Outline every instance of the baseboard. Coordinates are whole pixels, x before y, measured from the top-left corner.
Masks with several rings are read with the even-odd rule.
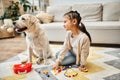
[[[50,44],[63,44],[63,42],[57,41],[50,41]]]
[[[106,43],[108,44],[102,43],[92,43],[91,46],[95,46],[98,47],[96,46],[101,47],[111,47],[116,48],[120,48],[120,44],[112,44]]]
[[[6,37],[0,38],[0,40],[5,39],[15,38],[15,36],[9,36],[11,37]]]

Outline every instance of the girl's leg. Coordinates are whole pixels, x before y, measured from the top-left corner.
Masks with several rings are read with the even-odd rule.
[[[68,52],[62,62],[61,65],[65,66],[68,65],[75,64],[76,62],[76,56],[71,52],[73,51],[68,51]],[[57,58],[60,52],[59,51],[56,55],[56,59]]]

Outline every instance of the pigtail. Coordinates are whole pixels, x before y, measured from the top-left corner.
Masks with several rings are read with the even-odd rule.
[[[89,38],[90,42],[92,42],[91,37],[89,33],[86,29],[85,25],[81,22],[80,23],[79,29],[86,34]]]

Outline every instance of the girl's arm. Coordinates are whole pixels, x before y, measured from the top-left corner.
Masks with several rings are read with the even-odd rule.
[[[70,42],[69,38],[70,40],[69,35],[69,33],[67,33],[65,39],[62,49],[59,54],[58,57],[57,61],[62,62],[62,61],[64,58],[66,54],[70,48],[69,40]]]
[[[59,64],[61,63],[64,58],[70,47],[69,43],[68,32],[67,35],[66,35],[64,43],[62,49],[59,54],[58,56],[58,60],[57,58],[55,65],[52,67],[57,68],[58,68]]]
[[[87,69],[86,65],[87,63],[87,58],[89,54],[89,50],[90,44],[89,38],[84,38],[83,41],[81,48],[80,61],[80,70],[83,71]]]
[[[66,42],[65,44],[64,42],[65,45],[64,45],[62,50],[61,51],[58,56],[58,59],[57,59],[55,64],[54,64],[53,68],[57,69],[61,63],[64,58],[66,53],[67,53],[68,49],[66,46]]]

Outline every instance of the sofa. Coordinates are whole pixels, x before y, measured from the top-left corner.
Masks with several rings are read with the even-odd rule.
[[[70,5],[64,5],[52,6],[48,6],[46,10],[46,13],[54,16],[51,20],[47,20],[49,21],[41,24],[41,25],[45,30],[47,34],[50,41],[53,42],[63,42],[65,38],[66,31],[64,29],[63,25],[64,25],[63,21],[63,17],[64,13],[65,13],[71,10],[77,10],[80,14],[82,18],[82,22],[85,24],[86,28],[90,34],[92,38],[92,43],[107,44],[120,44],[120,36],[119,38],[120,32],[120,2],[110,2],[106,3],[92,3],[88,4],[82,3]]]

